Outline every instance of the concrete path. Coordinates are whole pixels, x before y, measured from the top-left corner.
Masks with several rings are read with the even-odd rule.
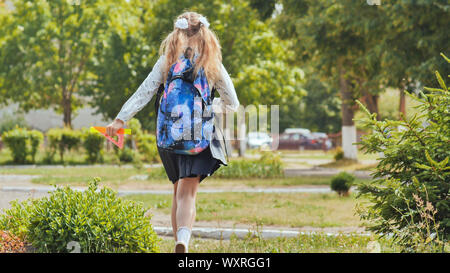
[[[250,229],[240,228],[219,228],[197,227],[192,227],[192,235],[199,238],[218,239],[229,240],[233,234],[240,239],[244,239],[251,234],[252,236],[258,235],[265,239],[280,237],[284,237],[289,238],[296,237],[300,235],[313,235],[317,234],[329,236],[336,236],[340,234],[351,235],[343,233],[321,232],[313,232],[315,231],[308,232],[291,230],[271,229],[263,229],[259,231],[254,230]],[[163,236],[173,236],[172,228],[166,227],[162,227],[154,226],[153,228],[158,235]],[[363,236],[370,236],[370,233],[357,233],[358,235]]]

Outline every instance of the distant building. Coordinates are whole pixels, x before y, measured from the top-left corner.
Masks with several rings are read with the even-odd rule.
[[[38,130],[44,132],[51,128],[59,127],[63,127],[63,116],[50,109],[39,109],[37,110],[33,110],[23,115],[26,121],[30,128]],[[72,120],[72,127],[75,129],[79,129],[83,127],[98,126],[105,126],[111,121],[104,121],[102,115],[94,114],[94,109],[90,107],[86,107],[78,110],[77,116],[73,115]],[[14,104],[4,107],[0,107],[0,124],[4,115],[4,114],[15,115],[18,110],[18,104]]]

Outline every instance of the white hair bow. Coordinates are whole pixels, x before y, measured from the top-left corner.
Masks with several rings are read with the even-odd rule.
[[[188,27],[188,22],[186,18],[180,18],[178,19],[177,19],[175,23],[175,27],[181,29],[187,29]]]
[[[200,22],[207,28],[209,28],[209,24],[210,25],[207,19],[203,16],[202,15],[199,19]]]

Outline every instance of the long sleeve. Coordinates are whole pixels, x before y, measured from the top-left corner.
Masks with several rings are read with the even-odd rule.
[[[225,113],[238,111],[237,110],[240,104],[232,81],[228,73],[222,63],[220,73],[221,78],[216,82],[215,86],[217,90],[220,95],[220,98],[215,98],[213,101],[213,108],[215,112],[221,112]]]
[[[119,113],[115,118],[121,120],[126,123],[129,120],[146,105],[150,101],[157,91],[161,83],[163,83],[163,74],[165,58],[163,54],[158,60],[154,66],[152,70],[136,91],[126,102],[122,107]]]

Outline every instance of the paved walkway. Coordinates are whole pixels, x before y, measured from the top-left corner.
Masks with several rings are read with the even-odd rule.
[[[253,229],[237,228],[219,228],[197,227],[192,227],[192,235],[195,237],[213,239],[220,239],[229,240],[233,234],[237,237],[241,239],[246,238],[249,234],[254,235],[258,235],[265,239],[280,237],[288,237],[286,238],[296,237],[300,235],[312,235],[317,234],[329,236],[336,236],[340,234],[347,235],[351,235],[348,233],[324,232],[310,231],[297,231],[293,230],[271,229],[263,229],[259,231]],[[172,228],[166,227],[162,227],[154,226],[153,228],[158,235],[163,236],[173,236]],[[365,233],[351,233],[353,234],[357,234],[361,236],[370,236],[370,233],[363,232]]]

